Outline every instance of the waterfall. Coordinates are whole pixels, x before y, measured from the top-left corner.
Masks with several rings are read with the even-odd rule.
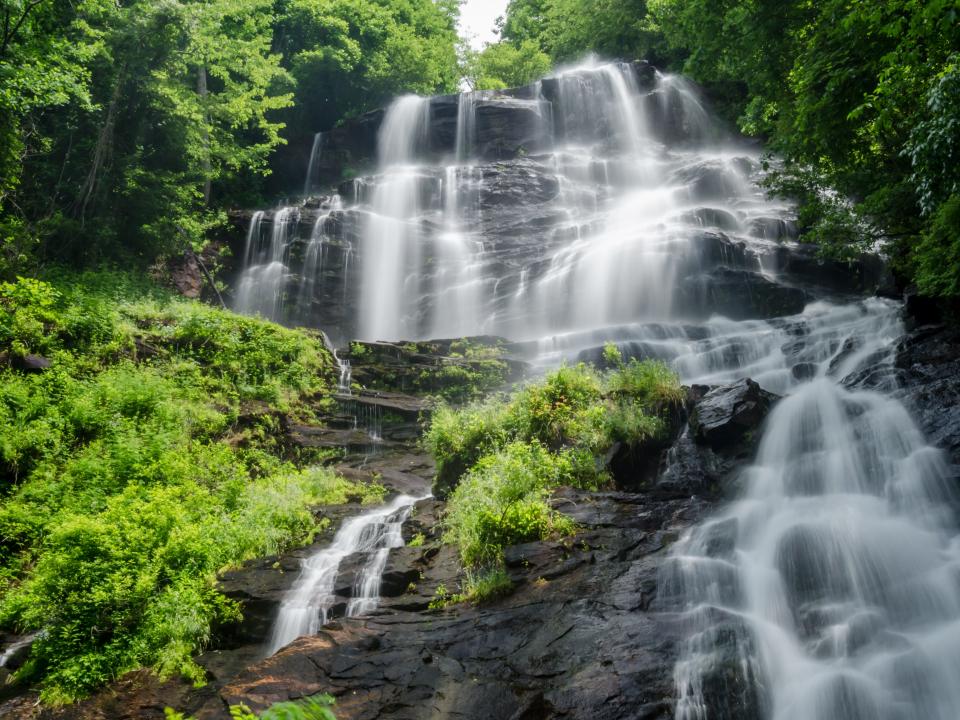
[[[268,646],[268,655],[272,654],[299,637],[315,634],[319,628],[327,622],[329,612],[336,600],[334,592],[341,564],[349,556],[359,553],[365,554],[365,561],[355,585],[354,593],[347,607],[347,616],[369,613],[376,608],[379,597],[380,581],[389,550],[404,545],[401,529],[418,499],[401,494],[387,505],[346,520],[336,534],[330,545],[302,561],[300,574],[281,604]]]
[[[362,270],[358,336],[363,339],[396,339],[414,335],[418,287],[416,269],[419,263],[421,239],[417,221],[423,175],[413,164],[424,143],[428,122],[429,104],[425,98],[410,95],[398,98],[388,110],[378,135],[378,156],[382,174],[373,190],[371,205],[361,239],[361,251],[365,260]]]
[[[292,240],[292,229],[299,220],[299,210],[295,207],[283,207],[274,212],[271,219],[272,226],[268,242],[264,247],[261,242],[261,225],[265,216],[262,212],[255,214],[251,221],[247,242],[247,265],[238,283],[236,307],[239,312],[250,314],[259,314],[271,319],[279,319],[284,305],[284,297],[288,276],[288,257]]]
[[[756,149],[727,136],[713,122],[694,86],[678,76],[640,72],[634,64],[591,61],[565,69],[517,93],[461,93],[444,135],[435,127],[434,99],[403,95],[387,108],[377,133],[375,174],[356,179],[332,212],[336,222],[317,221],[312,235],[297,240],[283,262],[266,271],[257,257],[246,260],[242,285],[278,302],[242,302],[238,309],[320,326],[340,339],[391,340],[494,333],[523,341],[631,322],[679,317],[702,322],[714,309],[706,292],[693,293],[694,286],[708,284],[716,255],[742,243],[746,248],[743,269],[773,277],[775,247],[794,220],[791,206],[765,197],[756,184],[765,174]],[[311,155],[336,150],[332,133],[316,138]],[[703,242],[708,232],[725,232],[720,250]],[[442,135],[449,149],[434,148]]]
[[[340,197],[335,195],[330,201],[327,207],[320,212],[315,221],[303,258],[300,283],[296,307],[296,316],[308,323],[311,316],[314,293],[324,266],[324,257],[330,238],[327,231],[327,224],[333,214],[341,210],[342,204]]]
[[[318,166],[323,150],[325,133],[321,132],[317,132],[314,137],[308,161],[307,169],[304,186],[303,195],[308,196],[316,184]]]
[[[960,560],[955,493],[943,455],[926,441],[897,395],[893,357],[904,331],[899,303],[864,295],[869,288],[845,281],[796,243],[795,208],[762,190],[769,168],[755,147],[723,131],[692,82],[641,65],[587,60],[522,90],[460,95],[454,119],[450,98],[401,97],[388,108],[379,127],[376,174],[356,180],[331,218],[315,226],[301,261],[293,257],[287,229],[293,208],[252,217],[238,297],[244,311],[281,314],[288,283],[299,282],[296,307],[322,325],[332,316],[344,338],[408,340],[483,334],[505,335],[541,369],[597,357],[612,341],[629,357],[658,358],[672,365],[687,384],[715,386],[749,377],[780,397],[761,431],[757,453],[739,477],[740,496],[675,542],[661,572],[657,607],[683,627],[681,646],[674,672],[677,720],[955,720],[960,714]],[[340,563],[349,552],[366,552],[347,612],[367,612],[375,606],[388,546],[397,541],[402,503],[347,521],[331,547],[308,560],[279,617],[273,649],[325,621]],[[380,409],[354,401],[356,422],[376,439],[381,431]],[[350,365],[340,363],[341,390],[349,387]],[[334,245],[341,250],[335,263],[322,254]],[[318,296],[337,299],[337,315]],[[273,221],[268,238],[260,225]]]

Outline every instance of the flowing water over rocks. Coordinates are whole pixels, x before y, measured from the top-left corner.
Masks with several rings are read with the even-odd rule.
[[[340,718],[630,718],[818,720],[941,720],[960,718],[960,550],[956,519],[960,426],[959,337],[942,327],[905,328],[900,303],[872,295],[888,282],[881,262],[868,256],[849,264],[824,262],[797,240],[791,204],[768,197],[759,186],[768,171],[757,149],[721,131],[691,84],[641,63],[585,63],[522,89],[431,98],[407,97],[318,137],[310,155],[303,202],[248,216],[238,244],[237,308],[322,328],[339,341],[364,340],[339,354],[341,414],[322,426],[290,426],[290,442],[305,447],[348,447],[352,453],[341,468],[350,477],[376,477],[405,497],[371,513],[350,507],[337,535],[309,550],[253,563],[221,579],[224,592],[244,602],[246,621],[200,660],[214,681],[206,691],[160,688],[201,718],[224,718],[228,702],[263,708],[278,700],[332,691]],[[516,592],[488,606],[429,607],[439,588],[454,589],[460,570],[454,550],[440,541],[441,501],[421,497],[434,470],[416,448],[416,417],[428,407],[418,395],[449,390],[443,377],[484,370],[449,341],[412,342],[471,335],[503,355],[496,379],[504,382],[569,361],[597,361],[611,341],[628,357],[659,358],[673,365],[691,390],[668,445],[624,461],[617,492],[559,491],[552,501],[579,524],[573,539],[508,547],[505,560]],[[124,694],[130,707],[111,717],[148,717],[152,695]],[[365,172],[325,196],[313,194],[347,166]]]
[[[756,152],[718,132],[693,88],[680,78],[664,77],[645,65],[586,64],[512,94],[466,94],[459,97],[452,155],[436,151],[448,100],[400,99],[386,112],[379,127],[379,173],[353,184],[353,215],[345,214],[340,228],[359,271],[329,275],[357,296],[356,305],[335,318],[315,317],[346,335],[370,339],[495,333],[509,338],[541,368],[572,359],[596,360],[604,343],[615,342],[626,355],[667,360],[693,387],[704,386],[689,426],[666,456],[656,488],[668,491],[685,468],[740,489],[741,499],[686,533],[660,568],[657,608],[683,629],[674,675],[675,715],[682,720],[713,718],[954,718],[960,714],[960,541],[956,533],[955,479],[943,453],[927,443],[898,395],[897,345],[904,333],[897,303],[855,295],[883,278],[869,258],[847,269],[816,262],[795,240],[790,206],[773,201],[757,188],[765,172]],[[484,125],[506,116],[500,144],[491,145]],[[706,456],[738,446],[741,468]]]

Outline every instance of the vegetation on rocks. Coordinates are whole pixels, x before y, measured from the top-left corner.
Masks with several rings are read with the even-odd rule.
[[[438,464],[434,493],[448,498],[445,539],[457,546],[464,565],[475,568],[494,568],[502,562],[504,547],[572,531],[572,522],[550,506],[549,497],[557,487],[599,488],[611,482],[604,458],[614,443],[640,443],[665,432],[664,414],[683,401],[684,393],[676,375],[660,362],[632,360],[625,364],[616,352],[607,351],[616,366],[605,373],[583,364],[554,370],[542,381],[528,385],[508,400],[495,399],[458,409],[442,406],[435,411],[424,441]]]
[[[211,624],[236,618],[239,609],[214,591],[216,571],[251,557],[275,553],[294,543],[306,541],[320,528],[309,506],[345,502],[349,496],[381,497],[381,489],[356,486],[303,458],[286,453],[280,425],[282,415],[309,415],[334,386],[332,359],[316,337],[153,291],[121,274],[57,276],[48,281],[25,279],[0,285],[0,627],[13,631],[40,631],[27,664],[17,672],[21,681],[42,681],[42,698],[52,702],[70,701],[133,668],[150,665],[164,677],[178,672],[199,682],[204,676],[191,659],[210,637]],[[32,358],[41,370],[27,373],[25,362]]]

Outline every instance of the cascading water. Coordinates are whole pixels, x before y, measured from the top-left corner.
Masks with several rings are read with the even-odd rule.
[[[866,305],[832,310],[834,319],[798,342],[813,350],[806,355],[814,378],[802,383],[776,383],[777,366],[787,367],[783,353],[765,353],[774,388],[787,393],[770,415],[755,463],[745,471],[745,496],[716,518],[693,530],[679,544],[661,582],[661,596],[683,613],[690,635],[675,673],[678,697],[677,717],[683,720],[736,717],[769,717],[778,720],[943,719],[960,717],[960,541],[956,534],[953,493],[941,452],[927,445],[902,404],[888,394],[858,387],[858,379],[885,389],[885,372],[899,329],[895,307],[874,300]]]
[[[658,605],[680,618],[687,632],[675,673],[678,720],[758,718],[777,720],[955,720],[960,714],[960,540],[944,460],[924,439],[897,398],[891,359],[902,330],[898,304],[829,286],[826,269],[804,259],[794,242],[793,208],[759,189],[765,171],[755,149],[723,135],[688,81],[633,65],[590,61],[511,94],[461,94],[451,136],[444,152],[433,151],[432,100],[402,97],[387,111],[380,128],[377,175],[359,180],[331,227],[327,244],[338,256],[309,266],[312,284],[294,303],[319,313],[314,322],[334,325],[341,338],[402,339],[502,334],[543,367],[597,356],[605,343],[614,342],[629,356],[660,358],[672,364],[688,384],[721,385],[747,376],[782,397],[767,420],[756,458],[742,476],[743,497],[679,541],[662,574]],[[312,631],[322,619],[341,556],[335,549],[312,569],[307,564],[291,607],[307,608],[283,638]],[[266,253],[259,214],[251,222],[246,265],[252,283],[274,262],[290,265],[275,215]],[[351,612],[365,612],[374,599],[386,554],[373,553],[358,582]],[[241,286],[246,309],[277,312],[271,291],[260,294]],[[342,312],[328,319],[317,296],[342,298]]]
[[[413,164],[423,144],[428,125],[429,104],[426,99],[412,95],[399,98],[388,110],[379,133],[378,144],[379,163],[383,174],[373,188],[371,204],[362,239],[361,250],[363,257],[359,314],[359,333],[361,337],[378,338],[408,337],[415,334],[415,308],[419,279],[411,270],[419,265],[421,242],[418,220],[422,174]]]
[[[281,604],[268,647],[268,654],[272,654],[299,637],[314,634],[328,620],[328,613],[336,600],[334,589],[342,561],[355,553],[365,553],[366,560],[357,581],[347,608],[347,616],[369,613],[376,608],[379,598],[380,580],[390,549],[404,545],[401,528],[418,499],[401,494],[386,506],[346,520],[336,534],[330,546],[319,551],[302,561],[300,575]]]
[[[247,265],[237,287],[237,311],[249,314],[260,314],[266,317],[275,318],[280,316],[284,301],[288,258],[291,242],[291,230],[298,220],[298,209],[294,207],[285,207],[273,212],[271,233],[265,243],[261,235],[263,213],[257,213],[251,223],[247,243]]]

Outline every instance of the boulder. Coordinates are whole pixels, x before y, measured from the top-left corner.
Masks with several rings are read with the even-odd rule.
[[[734,450],[751,441],[765,418],[777,396],[764,390],[752,379],[744,379],[732,384],[710,389],[695,406],[691,418],[691,424],[696,442],[708,446],[715,451],[727,451]]]

